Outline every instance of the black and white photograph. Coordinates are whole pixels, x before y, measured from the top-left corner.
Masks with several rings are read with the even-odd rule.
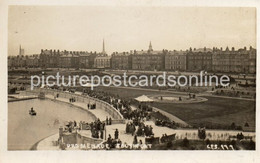
[[[256,152],[257,136],[257,38],[257,6],[199,6],[123,5],[36,5],[32,3],[24,5],[12,4],[7,6],[7,54],[2,54],[7,63],[5,69],[7,76],[2,78],[6,80],[7,94],[2,94],[7,100],[6,116],[7,139],[5,139],[7,152],[38,151],[73,151],[76,156],[78,150],[87,153],[91,151],[102,152],[119,152],[130,151],[140,153],[152,151],[169,152],[181,151],[220,152]]]

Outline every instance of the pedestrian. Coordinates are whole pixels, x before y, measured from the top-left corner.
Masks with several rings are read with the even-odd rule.
[[[74,127],[78,126],[77,125],[77,123],[74,119]]]
[[[140,146],[141,145],[143,144],[141,138],[139,141]]]
[[[107,140],[110,141],[112,139],[110,133]]]
[[[106,115],[106,125],[109,125],[108,118]]]
[[[129,130],[130,127],[128,122],[126,125],[126,133],[130,133],[129,132],[130,128]]]
[[[117,128],[114,135],[116,140],[117,138],[118,140],[119,133]]]
[[[100,131],[100,138],[103,139],[103,131]]]
[[[137,144],[138,142],[136,134],[134,137],[133,144]]]
[[[110,116],[109,121],[109,125],[113,124],[112,123],[112,120]]]

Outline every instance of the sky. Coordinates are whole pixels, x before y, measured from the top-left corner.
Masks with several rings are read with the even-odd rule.
[[[55,49],[73,51],[94,51],[101,52],[103,38],[105,42],[106,53],[110,54],[115,51],[120,52],[134,50],[147,50],[151,40],[154,50],[160,50],[164,49],[173,50],[186,50],[190,47],[195,48],[209,47],[207,48],[219,47],[228,48],[235,47],[235,49],[249,46],[256,47],[256,12],[255,8],[225,8],[221,7],[217,8],[207,7],[152,7],[133,6],[129,7],[125,6],[63,6],[10,6],[8,18],[8,55],[18,55],[20,44],[25,50],[25,55],[40,54],[41,49]]]

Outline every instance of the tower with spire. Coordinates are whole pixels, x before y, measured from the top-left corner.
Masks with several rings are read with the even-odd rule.
[[[19,47],[19,56],[25,55],[24,54],[24,49],[21,48],[21,44]]]
[[[21,56],[21,44],[19,47],[19,56]]]
[[[151,41],[150,42],[148,51],[153,51]]]
[[[102,54],[105,55],[106,54],[105,49],[105,43],[103,38],[103,47]]]

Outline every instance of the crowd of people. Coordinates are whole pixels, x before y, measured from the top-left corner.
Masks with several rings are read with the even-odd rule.
[[[111,125],[112,123],[112,118],[110,117],[111,118],[106,117],[106,125]]]
[[[206,137],[206,128],[205,127],[203,128],[199,128],[198,131],[198,137],[201,139],[205,139]]]
[[[108,92],[98,91],[84,90],[83,95],[87,95],[94,98],[104,101],[110,104],[111,105],[121,113],[125,119],[129,120],[126,125],[126,129],[125,130],[127,134],[132,134],[130,135],[134,136],[133,144],[141,144],[143,143],[141,139],[138,142],[137,137],[138,136],[144,136],[148,138],[152,138],[154,135],[152,126],[145,125],[145,123],[144,122],[151,119],[152,108],[148,105],[144,104],[139,104],[136,109],[131,108],[132,101],[130,100],[123,100],[118,97],[118,96],[107,93]],[[105,125],[111,125],[112,123],[112,118],[110,117],[111,118],[106,117],[106,121],[102,122],[98,119],[96,121],[92,122],[89,124],[91,132],[92,137],[95,138],[99,138],[104,139],[104,135]],[[116,128],[113,139],[110,133],[106,139],[106,143],[112,148],[117,144],[118,144],[122,143],[120,139],[119,138],[119,132]],[[165,126],[172,126],[168,124],[176,124],[173,122],[169,122],[165,120],[161,120],[157,119],[156,121],[156,125]],[[88,109],[95,108],[95,104],[88,104]],[[72,98],[72,103],[76,100]]]
[[[104,139],[104,134],[105,126],[108,125],[112,125],[112,118],[110,117],[108,118],[107,116],[106,119],[103,123],[100,119],[95,120],[95,121],[90,123],[89,125],[91,132],[91,134],[93,138],[97,138]],[[116,135],[116,132],[115,134],[115,138],[118,138],[118,130]]]
[[[139,105],[137,110],[132,110],[131,105],[131,100],[128,100],[120,99],[118,96],[107,93],[108,92],[98,91],[84,90],[84,94],[89,96],[106,102],[113,106],[116,109],[122,114],[125,119],[132,120],[138,118],[149,120],[151,117],[148,113],[152,111],[152,108],[147,105]]]
[[[163,126],[175,129],[176,128],[180,125],[174,121],[166,120],[156,119],[155,124],[157,126],[161,126],[165,127]]]
[[[107,125],[111,125],[112,123],[112,119],[107,117],[106,119],[107,120],[103,122],[99,119],[96,120],[90,123],[86,123],[85,121],[81,121],[78,123],[75,121],[69,121],[65,128],[65,131],[69,131],[71,134],[73,130],[90,130],[91,132],[91,136],[94,138],[98,138],[102,139],[104,138],[104,134],[105,126]],[[118,139],[118,130],[116,130],[115,135],[115,139]]]
[[[145,125],[142,121],[141,124],[140,122],[137,130],[136,133],[137,136],[150,136],[154,135],[152,126],[150,125],[151,126]]]
[[[96,109],[96,103],[92,104],[88,103],[87,107],[89,108],[87,109]]]
[[[176,135],[169,135],[163,134],[161,138],[157,137],[154,137],[153,128],[152,126],[145,125],[144,121],[151,119],[151,116],[158,119],[155,120],[155,125],[160,126],[165,126],[171,128],[177,128],[180,124],[165,118],[161,116],[155,116],[153,110],[150,106],[143,104],[139,104],[136,109],[131,107],[132,101],[128,100],[123,100],[116,96],[109,94],[105,92],[91,91],[87,91],[83,92],[94,98],[105,101],[111,105],[116,109],[120,111],[120,112],[127,121],[125,130],[126,134],[131,134],[133,137],[133,144],[143,144],[141,138],[138,142],[138,137],[145,137],[145,143],[152,143],[150,144],[157,143],[164,143],[170,142],[174,140]],[[107,117],[103,122],[98,119],[95,121],[88,124],[92,137],[102,139],[106,138],[106,143],[111,148],[116,148],[117,145],[123,144],[119,138],[119,133],[118,129],[115,130],[113,137],[109,134],[107,138],[104,134],[105,134],[104,130],[106,125],[112,125],[112,118]],[[206,139],[206,134],[205,129],[198,129],[198,134],[197,136],[201,139]],[[77,122],[70,122],[67,126],[69,132],[76,128],[77,130]],[[244,138],[242,133],[235,136],[240,140]],[[92,108],[96,104],[88,105],[88,109]],[[195,95],[189,94],[189,98],[195,98]],[[71,97],[70,102],[74,102],[77,100]]]
[[[135,135],[136,128],[134,124],[135,123],[129,122],[126,124],[126,130],[125,130],[127,134],[131,133],[133,137],[134,133]]]
[[[126,125],[126,131],[127,135],[129,133],[133,135],[131,136],[135,135],[140,136],[146,136],[146,137],[154,135],[152,126],[151,125],[149,126],[144,124],[144,123],[140,121],[139,120],[137,124],[130,122],[129,121]],[[138,127],[136,131],[136,126]]]
[[[96,121],[90,123],[90,127],[91,133],[93,138],[98,138],[102,139],[104,138],[105,122],[101,122],[100,119],[99,119],[95,120]]]
[[[76,102],[76,98],[75,97],[71,97],[70,99],[69,97],[69,102],[71,103]]]
[[[108,144],[109,148],[116,148],[117,145],[121,146],[122,145],[122,141],[120,140],[118,136],[119,136],[118,130],[116,128],[115,135],[114,134],[115,138],[112,138],[110,134],[108,136],[106,143]]]
[[[68,130],[71,134],[74,129],[78,129],[77,122],[75,121],[69,121],[67,125],[64,126],[66,126],[65,131]]]

